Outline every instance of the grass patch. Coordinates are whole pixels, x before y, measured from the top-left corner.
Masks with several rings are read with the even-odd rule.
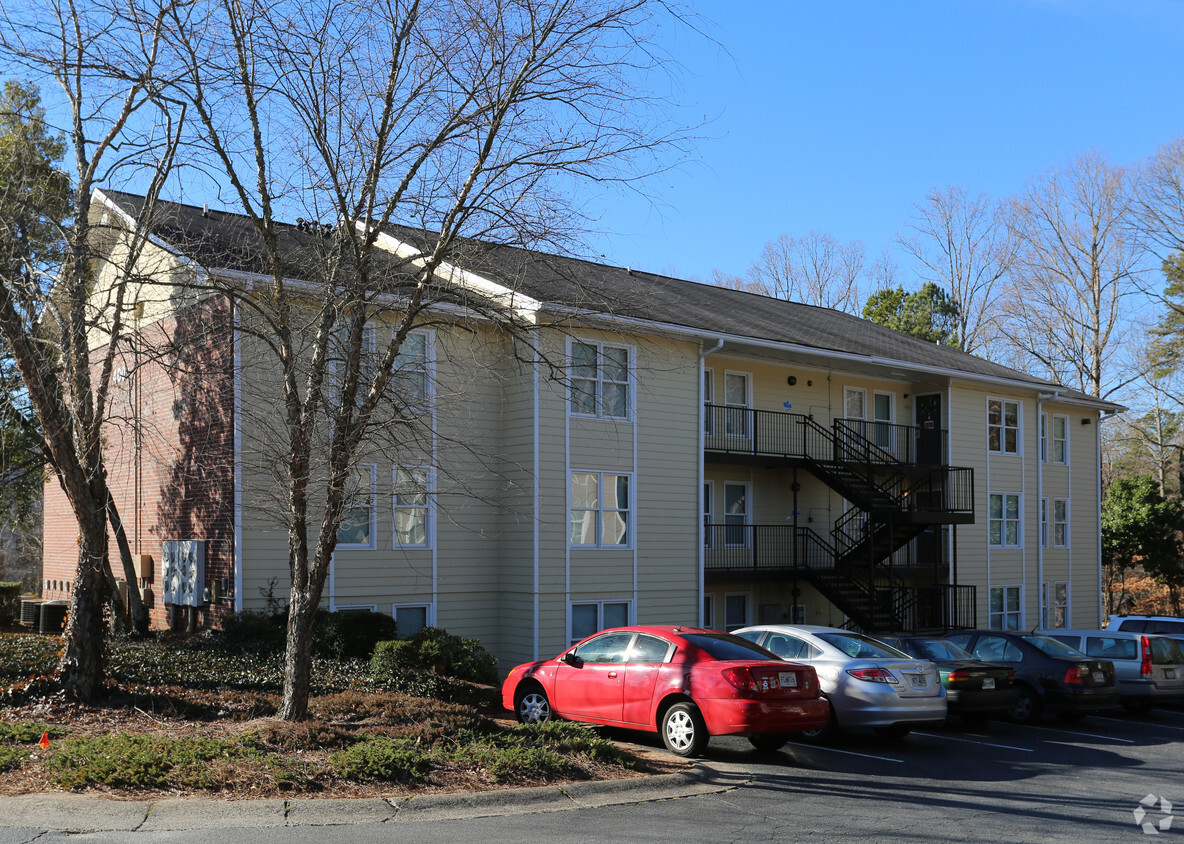
[[[29,751],[22,748],[9,746],[0,746],[0,774],[20,767],[27,758],[31,755]]]
[[[135,790],[158,790],[174,788],[201,790],[218,790],[230,782],[231,763],[258,753],[235,740],[209,737],[175,738],[131,735],[119,733],[113,735],[68,739],[49,757],[45,767],[58,786],[72,792],[95,786],[123,787]]]
[[[344,779],[361,782],[373,782],[416,783],[424,781],[433,766],[431,756],[416,739],[406,738],[374,737],[362,741],[332,756],[331,763],[336,774]]]
[[[0,743],[6,744],[19,743],[37,743],[46,732],[52,740],[64,737],[69,732],[65,728],[37,723],[21,722],[0,722]]]

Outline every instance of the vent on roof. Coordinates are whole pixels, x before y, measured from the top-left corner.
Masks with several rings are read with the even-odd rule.
[[[328,237],[332,235],[335,227],[330,224],[325,224],[298,217],[296,220],[297,228],[302,231],[312,234],[317,234],[323,237]]]

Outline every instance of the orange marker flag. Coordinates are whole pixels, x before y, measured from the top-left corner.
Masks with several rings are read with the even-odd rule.
[[[49,740],[48,731],[46,730],[38,743],[40,748],[45,749],[49,749]]]

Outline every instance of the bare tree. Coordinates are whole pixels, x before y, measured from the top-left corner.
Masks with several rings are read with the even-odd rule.
[[[1000,312],[997,291],[1014,263],[1016,250],[1015,239],[999,205],[992,202],[982,193],[971,199],[961,187],[951,187],[944,190],[933,190],[914,207],[914,214],[908,223],[910,234],[898,238],[899,242],[918,260],[922,277],[949,291],[958,305],[957,327],[958,337],[965,351],[989,354],[996,336],[995,321]]]
[[[63,139],[55,139],[42,110],[30,108],[19,116],[18,143],[7,148],[16,161],[3,185],[3,224],[7,256],[0,273],[0,326],[44,434],[44,456],[59,479],[79,524],[79,552],[66,630],[66,644],[58,669],[61,684],[86,700],[98,694],[103,678],[104,602],[111,592],[106,516],[113,508],[102,451],[103,428],[115,362],[131,302],[129,285],[141,242],[133,243],[123,262],[111,261],[102,290],[94,285],[98,259],[106,254],[103,209],[92,207],[93,189],[102,180],[141,179],[150,199],[158,193],[171,166],[182,115],[152,81],[164,14],[132,10],[130,24],[108,7],[51,2],[4,5],[0,50],[8,63],[57,88],[54,108],[67,120]],[[62,150],[71,158],[70,176],[53,166]],[[60,253],[50,258],[43,247],[50,240]]]
[[[1178,137],[1160,147],[1144,166],[1131,215],[1132,223],[1148,241],[1161,251],[1161,258],[1173,253],[1184,253],[1184,137]]]
[[[244,6],[230,0],[209,0],[176,9],[169,22],[169,74],[173,95],[187,101],[198,125],[197,149],[251,226],[242,243],[257,257],[258,279],[245,287],[239,278],[212,278],[235,301],[238,324],[271,359],[270,405],[282,423],[273,440],[291,574],[282,718],[302,719],[307,709],[313,624],[338,538],[354,502],[357,463],[374,449],[413,445],[422,432],[412,422],[431,396],[406,384],[418,382],[413,330],[466,312],[514,338],[527,361],[543,354],[532,341],[539,325],[521,314],[513,295],[470,286],[457,268],[482,259],[472,238],[530,247],[567,245],[584,223],[571,189],[582,183],[629,182],[653,170],[682,135],[662,125],[654,103],[636,90],[636,73],[658,66],[649,41],[654,15],[670,12],[665,4],[643,0],[394,0]],[[280,222],[284,213],[302,218],[297,228]]]
[[[1100,153],[1091,152],[1031,183],[1012,211],[1012,236],[1016,242],[1017,254],[1011,284],[1004,296],[1005,312],[1004,329],[1007,339],[1023,359],[1042,368],[1048,375],[1092,395],[1108,397],[1138,376],[1136,371],[1113,366],[1122,351],[1123,332],[1128,328],[1128,299],[1136,290],[1144,256],[1143,245],[1126,226],[1134,195],[1133,176],[1124,168],[1112,166]]]
[[[752,289],[765,295],[857,314],[862,305],[859,284],[864,264],[864,246],[857,240],[841,245],[832,234],[813,230],[800,239],[787,234],[767,243],[757,261],[750,268],[748,274]]]

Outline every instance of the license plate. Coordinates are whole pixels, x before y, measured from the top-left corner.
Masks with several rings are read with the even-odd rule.
[[[982,684],[982,690],[990,690],[995,689],[995,678],[988,677],[983,679]]]
[[[927,685],[927,679],[925,674],[908,674],[912,687],[916,689],[925,688]]]
[[[796,673],[789,671],[779,672],[779,681],[782,688],[794,688],[798,686]]]
[[[1175,669],[1164,669],[1164,678],[1170,680],[1176,679],[1176,673]]]

